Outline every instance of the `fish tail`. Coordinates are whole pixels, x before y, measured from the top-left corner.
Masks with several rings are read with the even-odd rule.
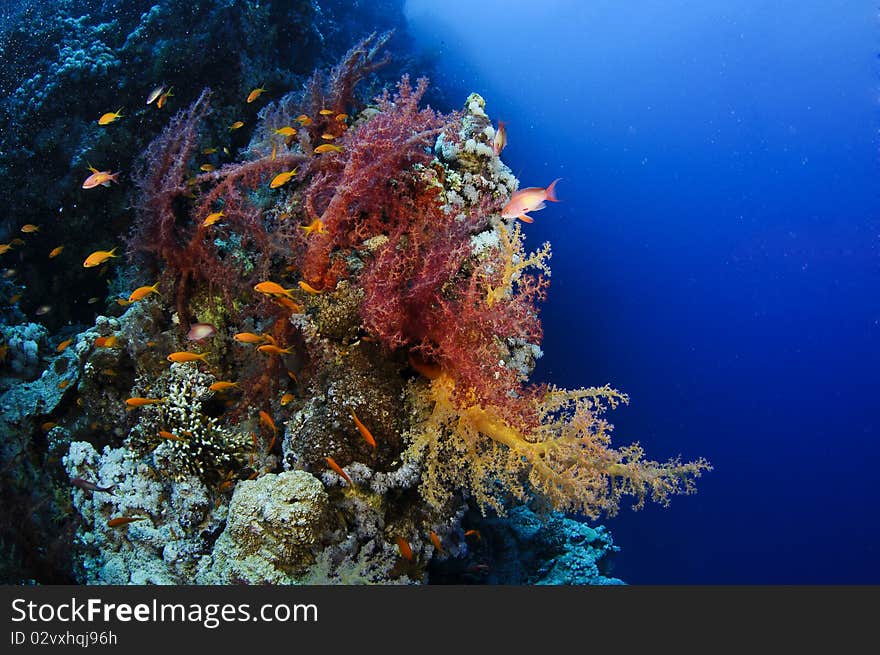
[[[545,199],[550,201],[557,202],[559,201],[556,195],[555,190],[555,185],[563,178],[557,178],[546,188],[545,193]]]

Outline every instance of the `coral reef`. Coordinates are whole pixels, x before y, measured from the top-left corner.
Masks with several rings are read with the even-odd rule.
[[[666,505],[673,494],[692,493],[707,461],[648,461],[638,444],[613,447],[606,412],[628,399],[608,385],[568,390],[530,383],[542,336],[538,309],[550,283],[550,244],[527,250],[525,228],[500,212],[520,183],[491,146],[495,135],[484,98],[472,93],[461,111],[444,113],[422,105],[429,81],[401,76],[394,90],[386,88],[369,99],[358,86],[388,64],[384,48],[391,34],[376,32],[360,40],[326,73],[318,71],[300,88],[247,113],[228,91],[180,91],[180,105],[132,163],[127,253],[94,326],[62,334],[24,324],[2,328],[11,382],[2,401],[6,434],[22,428],[23,439],[3,442],[3,461],[49,461],[50,481],[42,485],[71,536],[70,573],[79,582],[104,584],[421,583],[435,581],[608,584],[600,562],[615,548],[606,532],[558,514],[564,510],[592,520],[616,513],[627,497],[637,509],[650,499]],[[279,5],[246,2],[229,26],[229,44],[246,44],[237,96],[270,65],[250,39]],[[135,21],[117,55],[123,64],[144,56],[144,44],[173,45],[158,38],[172,2],[160,2]],[[205,1],[193,6],[210,23],[230,16],[227,7]],[[94,41],[110,34],[84,18],[79,30]],[[201,73],[229,61],[207,55],[193,64]]]

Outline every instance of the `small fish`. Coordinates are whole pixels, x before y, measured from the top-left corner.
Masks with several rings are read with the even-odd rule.
[[[51,431],[54,427],[58,425],[57,422],[52,421],[48,421],[41,424],[41,430],[45,433]]]
[[[146,104],[148,105],[156,101],[159,96],[165,91],[165,86],[161,85],[156,87],[149,93],[147,97]]]
[[[349,117],[349,115],[344,113],[339,113],[335,118],[336,122],[344,123]]]
[[[225,216],[224,211],[210,213],[205,219],[202,225],[206,227],[212,225],[216,223]]]
[[[440,555],[445,555],[444,549],[442,548],[441,541],[438,535],[432,530],[429,533],[429,537],[431,542]]]
[[[204,172],[211,172],[215,170],[216,168],[213,164],[207,163],[200,165],[200,170]]]
[[[88,491],[110,493],[116,485],[112,485],[108,487],[101,487],[94,483],[85,479],[79,477],[75,477],[70,480],[71,485],[80,489]]]
[[[16,294],[15,294],[9,298],[9,304],[13,305],[17,303],[21,298],[22,294],[18,293]]]
[[[499,120],[498,126],[493,141],[493,151],[496,156],[499,156],[507,143],[507,138],[506,123]]]
[[[213,154],[217,152],[219,148],[213,147],[210,147],[202,149],[201,153],[207,155]]]
[[[73,342],[73,339],[68,339],[63,341],[56,346],[56,352],[61,353]]]
[[[170,87],[170,88],[159,96],[156,101],[157,108],[161,109],[166,103],[168,98],[173,96],[171,89],[174,87]]]
[[[216,334],[216,328],[212,324],[202,323],[192,323],[187,336],[187,340],[197,342],[212,337]]]
[[[23,239],[19,238],[15,238],[10,242],[12,245],[19,246],[23,245],[26,243]]]
[[[464,537],[474,537],[478,539],[479,540],[481,540],[481,535],[478,529],[470,529],[464,532]]]
[[[275,297],[274,300],[285,307],[290,310],[294,313],[302,313],[304,310],[303,306],[286,297]]]
[[[543,209],[546,201],[559,202],[555,193],[555,186],[561,178],[557,178],[547,188],[531,187],[519,190],[513,193],[508,202],[503,208],[501,214],[502,218],[518,218],[524,222],[530,223],[534,220],[526,214],[529,212]]]
[[[230,131],[239,129],[244,126],[244,122],[239,120],[231,124],[228,129],[230,130]]]
[[[260,293],[273,296],[277,295],[289,297],[289,298],[293,299],[291,293],[295,289],[285,289],[280,285],[271,281],[264,281],[254,286],[254,290]]]
[[[331,133],[325,133],[321,135],[322,140],[323,139],[329,141],[335,140],[336,136]]]
[[[301,289],[307,293],[311,295],[317,295],[323,292],[313,287],[306,282],[301,280],[298,284]]]
[[[274,130],[274,133],[277,134],[288,137],[296,135],[297,132],[295,128],[291,126],[285,126]]]
[[[413,553],[411,548],[407,541],[400,536],[396,536],[396,541],[399,551],[402,557],[409,561],[413,561]]]
[[[305,232],[307,237],[308,236],[314,233],[322,234],[326,234],[326,230],[323,222],[320,218],[316,218],[308,225],[300,226]]]
[[[120,172],[112,173],[109,171],[99,171],[90,167],[92,174],[85,179],[82,185],[82,189],[89,189],[101,186],[109,187],[111,181],[117,183]]]
[[[285,393],[281,398],[280,400],[281,406],[285,406],[291,402],[295,399],[294,395],[290,393]]]
[[[259,335],[253,333],[247,332],[242,332],[234,335],[233,339],[241,343],[255,344],[262,343],[266,341],[265,336]]]
[[[258,99],[260,95],[266,91],[267,89],[259,87],[252,90],[247,96],[246,101],[249,104],[253,102]]]
[[[133,522],[147,519],[147,517],[116,517],[107,521],[107,526],[111,528],[123,527]]]
[[[164,430],[159,430],[159,436],[163,439],[173,441],[182,441],[182,438],[168,431]]]
[[[349,409],[349,412],[357,428],[364,439],[373,449],[377,449],[377,443],[369,430],[359,419],[353,410]]]
[[[114,335],[110,336],[104,336],[96,338],[94,342],[94,347],[107,348],[112,348],[118,345],[118,337]]]
[[[100,371],[100,373],[106,376],[111,377],[115,377],[118,375],[116,371],[114,369],[110,368],[105,368]]]
[[[115,247],[109,251],[105,251],[99,250],[92,253],[84,260],[83,267],[88,268],[97,266],[107,261],[108,259],[118,257],[115,253],[117,249]]]
[[[292,169],[292,170],[280,173],[273,178],[270,183],[270,188],[277,188],[286,184],[297,172],[297,168]]]
[[[123,116],[121,113],[122,109],[121,107],[117,112],[111,112],[105,113],[98,118],[98,124],[103,126],[111,123],[117,120]]]
[[[8,243],[6,244],[0,244],[0,254],[4,254],[14,247],[12,243]]]
[[[29,234],[38,232],[40,228],[34,224],[26,224],[21,227],[21,232]]]
[[[325,109],[321,109],[318,113],[321,115],[328,116],[326,115],[331,115],[335,112],[333,110],[324,108]]]
[[[315,148],[314,151],[317,154],[321,154],[332,151],[343,152],[342,146],[337,145],[327,143],[329,144],[323,144]]]
[[[45,304],[36,308],[35,315],[40,316],[47,314],[52,311],[52,305]]]
[[[63,379],[58,383],[57,387],[60,391],[64,389],[69,385],[70,381],[69,379]]]
[[[355,486],[353,482],[349,476],[345,472],[335,461],[332,457],[327,456],[325,459],[326,462],[330,468],[348,482],[349,486]]]
[[[128,299],[129,304],[142,300],[152,293],[158,294],[158,282],[151,286],[142,286],[134,290],[130,295]]]
[[[209,390],[217,392],[222,392],[239,386],[237,382],[225,381],[217,381],[209,386]]]
[[[207,354],[205,353],[196,353],[185,351],[180,351],[169,354],[166,359],[169,361],[181,363],[192,362],[198,360],[208,363],[206,358]]]
[[[65,246],[61,245],[54,248],[49,252],[49,259],[54,258],[58,256],[63,251]]]
[[[151,405],[164,403],[167,399],[163,398],[155,398],[134,397],[126,399],[125,403],[128,407],[135,408]]]
[[[116,300],[117,304],[121,305],[122,306],[127,306],[131,304],[133,304],[125,298],[121,297]]]
[[[304,114],[302,114],[295,119],[302,126],[310,126],[313,122],[311,118]]]
[[[259,419],[261,424],[270,429],[275,433],[277,433],[277,428],[271,416],[266,412],[260,409],[259,414]]]
[[[276,345],[270,344],[265,344],[257,347],[257,349],[260,352],[272,355],[292,354],[292,346],[285,349],[280,348]]]

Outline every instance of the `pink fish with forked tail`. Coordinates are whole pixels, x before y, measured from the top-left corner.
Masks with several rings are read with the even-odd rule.
[[[547,188],[533,187],[521,189],[513,193],[509,201],[502,210],[501,214],[502,218],[518,218],[527,223],[532,223],[533,219],[527,215],[529,212],[543,209],[546,201],[558,202],[555,192],[555,186],[561,178],[557,178]]]

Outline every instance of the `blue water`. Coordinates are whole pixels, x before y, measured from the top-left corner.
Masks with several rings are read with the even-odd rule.
[[[878,16],[874,4],[840,1],[738,3],[716,0],[613,1],[545,0],[539,3],[454,0],[408,0],[408,10],[419,47],[441,56],[440,84],[485,95],[491,117],[508,121],[509,145],[503,157],[527,186],[544,186],[558,176],[560,202],[536,214],[527,238],[554,243],[552,288],[544,308],[545,354],[535,375],[567,387],[610,382],[631,395],[632,403],[612,416],[619,444],[638,439],[653,458],[706,456],[716,469],[700,480],[698,495],[674,498],[671,507],[629,511],[607,521],[620,547],[613,574],[634,583],[880,583],[879,471],[880,467],[880,178],[878,174]]]

